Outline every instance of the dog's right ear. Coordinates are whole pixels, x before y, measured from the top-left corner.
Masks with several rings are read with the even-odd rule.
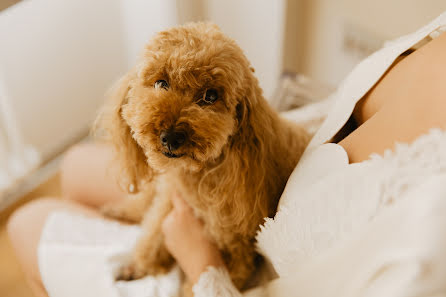
[[[152,170],[148,165],[144,152],[133,138],[129,127],[123,118],[121,113],[123,105],[127,104],[127,97],[128,93],[131,88],[132,81],[136,78],[136,71],[131,71],[117,82],[115,86],[111,89],[108,96],[108,100],[102,109],[94,125],[94,134],[101,140],[103,140],[114,147],[117,170],[120,173],[118,177],[120,186],[126,191],[130,193],[134,193],[138,192],[142,184],[151,180],[153,174]]]

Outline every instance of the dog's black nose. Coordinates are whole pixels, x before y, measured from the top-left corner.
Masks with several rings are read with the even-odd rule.
[[[170,151],[174,151],[176,150],[185,142],[186,138],[186,134],[182,132],[168,131],[162,131],[160,135],[160,140],[162,145]]]

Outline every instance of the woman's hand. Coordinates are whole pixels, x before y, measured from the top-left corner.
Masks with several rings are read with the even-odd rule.
[[[216,246],[206,235],[204,229],[203,224],[194,214],[192,209],[183,199],[180,195],[176,193],[172,196],[173,209],[165,219],[162,225],[162,230],[165,237],[165,245],[169,251],[176,260],[186,275],[192,283],[197,283],[201,273],[205,271],[208,266],[223,266],[224,264],[220,253]]]

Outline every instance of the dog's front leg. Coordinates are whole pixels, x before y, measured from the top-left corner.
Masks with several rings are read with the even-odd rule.
[[[156,194],[156,190],[154,186],[150,184],[141,191],[136,194],[130,195],[123,200],[123,201],[105,204],[101,209],[101,213],[107,217],[123,221],[130,223],[141,223],[145,214],[152,203],[153,199]]]
[[[123,267],[119,272],[118,279],[123,280],[127,280],[138,279],[148,274],[153,275],[165,273],[169,271],[174,263],[174,259],[167,250],[164,244],[164,237],[161,228],[162,223],[164,219],[171,210],[172,206],[170,198],[166,196],[159,196],[154,199],[153,204],[144,217],[142,224],[143,233],[133,252],[132,259],[130,263]]]
[[[237,242],[226,251],[223,254],[224,260],[226,265],[228,269],[229,274],[234,284],[238,289],[242,289],[246,284],[247,280],[251,277],[255,269],[255,259],[256,255],[255,250],[253,244],[248,243],[244,244]]]

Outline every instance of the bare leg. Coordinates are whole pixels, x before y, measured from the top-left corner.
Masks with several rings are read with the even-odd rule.
[[[97,208],[111,202],[121,202],[126,195],[119,187],[117,182],[115,169],[112,165],[113,157],[111,148],[104,145],[94,144],[80,144],[70,149],[65,156],[61,166],[61,173],[62,193],[64,198],[70,200],[92,207]]]
[[[37,254],[37,249],[43,226],[49,214],[57,210],[63,210],[72,211],[78,213],[82,213],[91,216],[99,216],[94,210],[76,203],[67,201],[62,201],[58,199],[43,198],[31,202],[18,209],[10,218],[8,222],[7,228],[9,236],[17,257],[20,263],[31,288],[37,296],[46,296],[46,292],[42,284],[38,267]]]
[[[112,151],[107,147],[102,145],[88,144],[82,144],[74,147],[68,151],[62,163],[61,172],[61,177],[63,195],[66,200],[42,198],[29,203],[16,210],[9,220],[7,228],[9,236],[25,275],[36,296],[47,296],[41,281],[37,261],[37,248],[43,226],[49,214],[57,210],[68,210],[93,216],[100,216],[96,209],[106,203],[111,202],[120,202],[125,195],[119,188],[113,176],[113,172],[109,169],[112,158]]]

